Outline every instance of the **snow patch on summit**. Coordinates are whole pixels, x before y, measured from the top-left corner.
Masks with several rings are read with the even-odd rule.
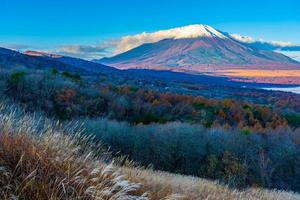
[[[163,32],[171,38],[178,39],[190,38],[207,37],[212,37],[225,38],[227,37],[215,29],[207,25],[188,25],[190,26],[181,27],[164,31],[160,31]]]

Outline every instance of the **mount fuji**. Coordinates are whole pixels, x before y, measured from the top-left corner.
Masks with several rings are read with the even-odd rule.
[[[188,26],[150,33],[144,33],[136,37],[146,37],[148,42],[109,58],[105,58],[98,60],[93,60],[96,62],[116,67],[120,69],[141,69],[168,70],[180,72],[206,72],[213,73],[217,71],[237,69],[247,70],[251,69],[256,70],[300,70],[300,63],[282,54],[272,51],[265,50],[253,47],[247,43],[241,41],[229,34],[215,29],[207,25],[192,25]]]

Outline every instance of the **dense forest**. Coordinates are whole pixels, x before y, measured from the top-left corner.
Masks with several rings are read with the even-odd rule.
[[[263,132],[268,129],[285,128],[289,127],[296,128],[300,122],[300,118],[296,111],[292,112],[280,112],[278,104],[283,104],[281,100],[274,103],[278,109],[273,108],[271,103],[268,105],[262,105],[248,102],[229,99],[211,99],[201,96],[196,96],[172,93],[168,92],[160,92],[130,85],[121,85],[94,83],[88,83],[81,79],[79,75],[74,75],[67,72],[59,73],[56,69],[50,73],[36,75],[26,74],[24,71],[8,73],[7,79],[2,81],[4,86],[3,93],[15,101],[23,105],[28,109],[33,111],[38,110],[45,112],[49,116],[54,116],[62,120],[70,120],[85,116],[94,118],[97,117],[105,117],[122,121],[127,121],[132,124],[166,123],[167,122],[177,121],[200,124],[208,128],[224,127],[225,129],[238,128]]]

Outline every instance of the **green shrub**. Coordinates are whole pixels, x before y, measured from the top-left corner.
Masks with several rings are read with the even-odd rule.
[[[81,76],[78,74],[72,74],[66,71],[65,70],[62,74],[64,77],[69,78],[74,81],[80,81],[81,80]]]
[[[60,72],[56,69],[55,68],[51,69],[52,76],[53,75],[58,75],[59,73]]]
[[[23,89],[24,85],[24,78],[26,74],[25,72],[21,71],[17,72],[13,72],[10,76],[7,82],[7,89],[10,91],[19,91]]]
[[[284,116],[286,120],[287,120],[289,125],[296,128],[299,127],[300,127],[300,115],[298,114],[287,114]]]
[[[241,134],[244,135],[249,135],[253,132],[247,127],[245,127],[241,129]]]

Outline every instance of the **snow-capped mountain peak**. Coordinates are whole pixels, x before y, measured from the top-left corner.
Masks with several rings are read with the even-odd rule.
[[[163,31],[160,32],[163,33],[164,33],[170,36],[170,38],[177,39],[193,38],[204,37],[212,37],[225,38],[227,37],[220,32],[210,26],[206,25],[196,24],[197,25],[192,25],[176,28]]]

